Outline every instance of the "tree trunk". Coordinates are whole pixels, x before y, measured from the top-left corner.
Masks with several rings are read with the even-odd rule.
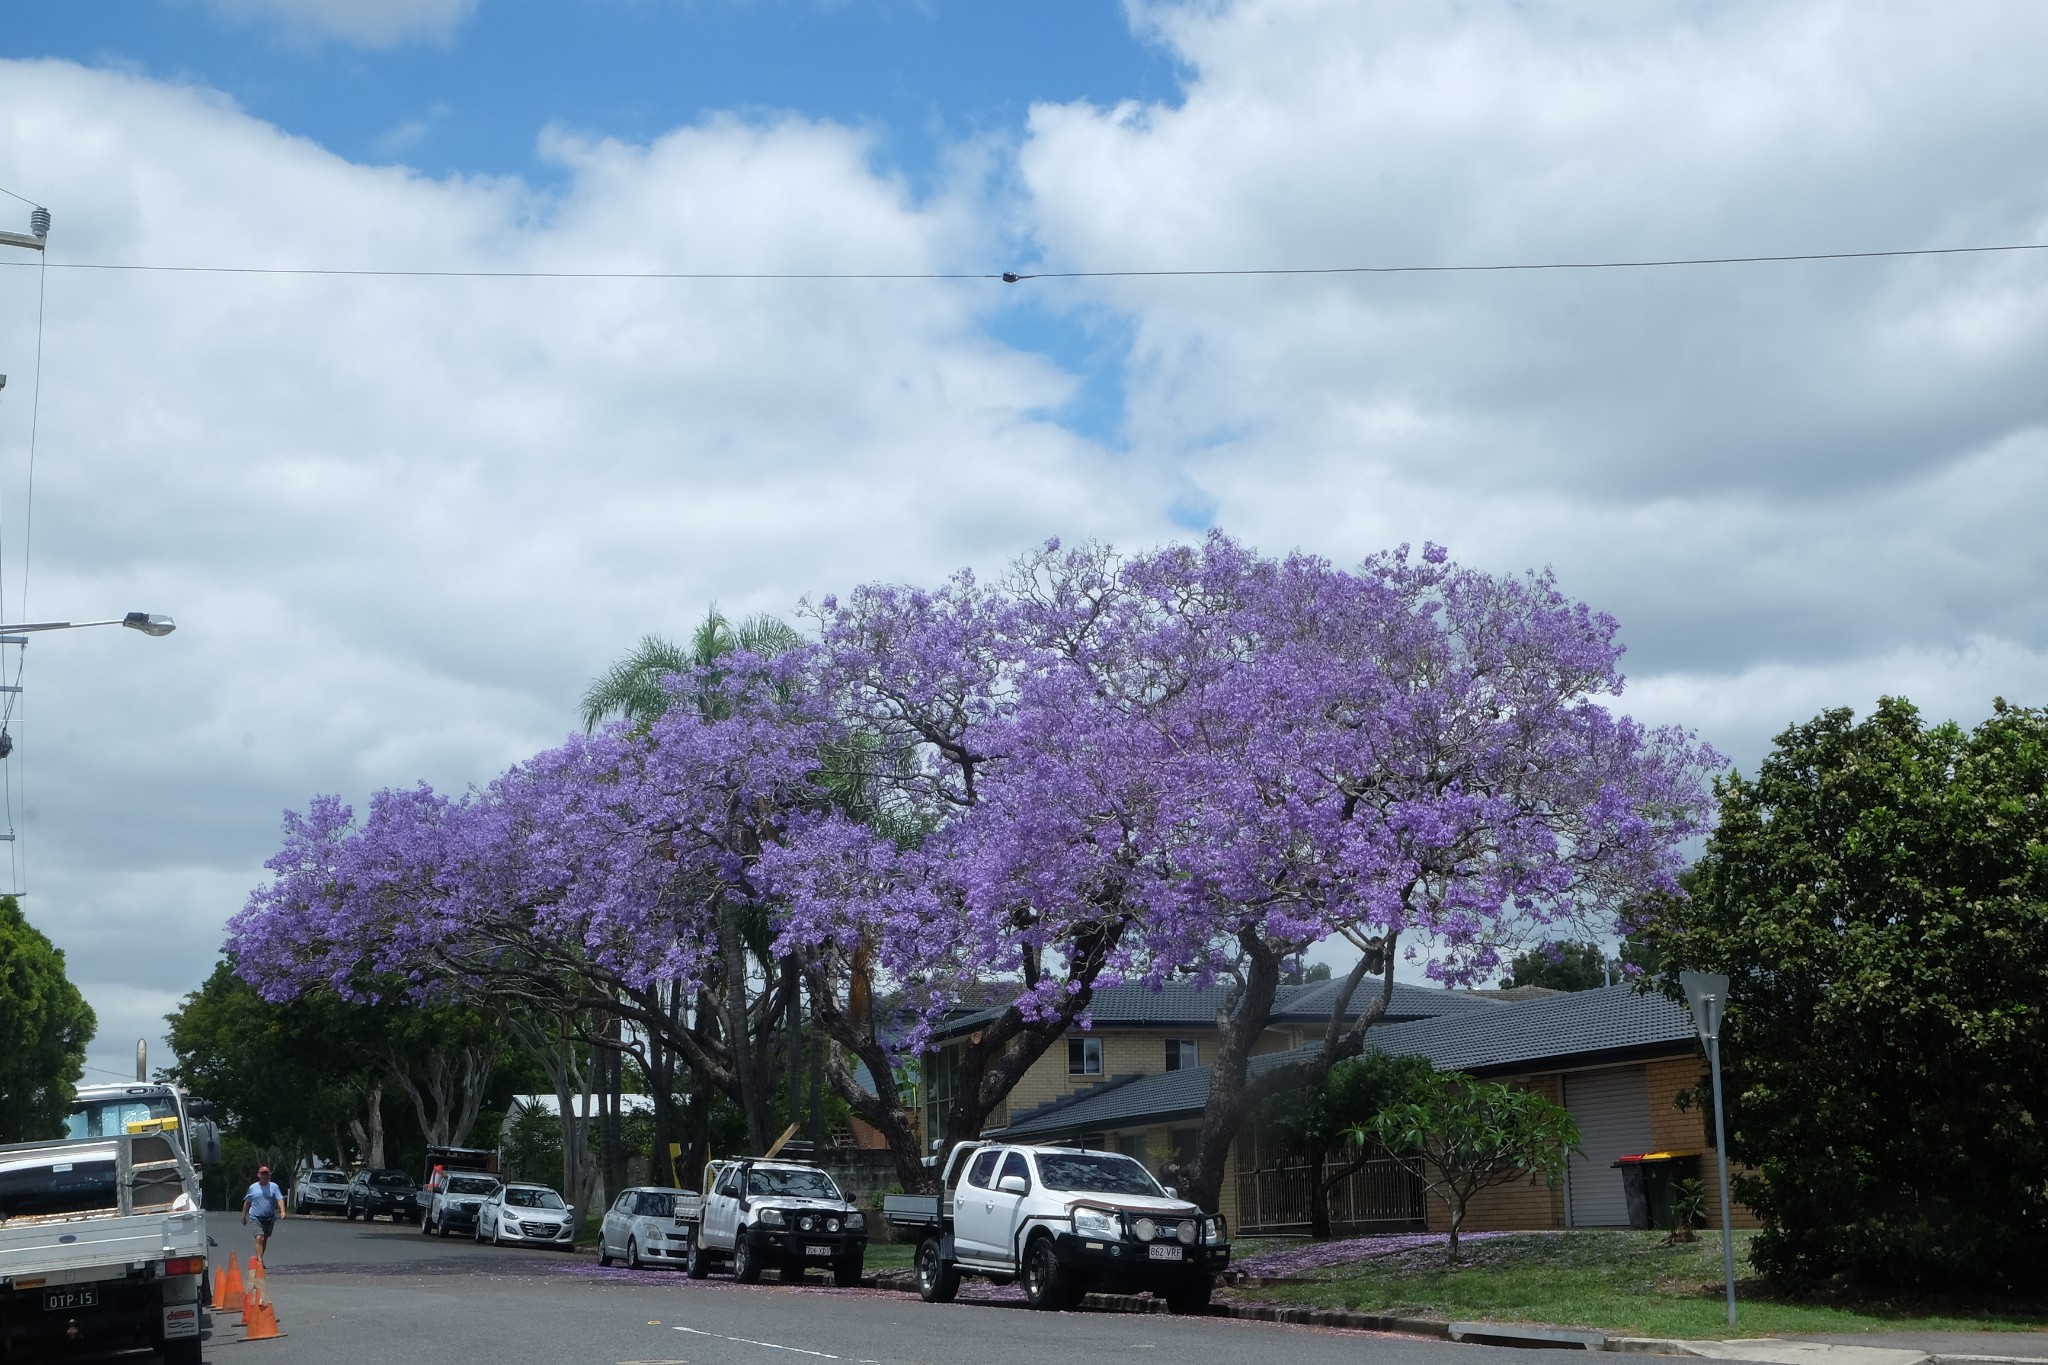
[[[381,1102],[383,1087],[381,1081],[371,1086],[363,1096],[363,1112],[349,1120],[349,1131],[359,1150],[363,1151],[365,1164],[372,1168],[382,1168],[386,1165],[384,1129]]]
[[[1326,1151],[1317,1145],[1308,1152],[1308,1171],[1310,1190],[1310,1224],[1312,1237],[1327,1240],[1332,1236],[1330,1212],[1329,1187],[1324,1178]]]
[[[782,966],[784,1001],[785,1084],[787,1099],[787,1124],[795,1125],[801,1122],[803,1066],[801,1022],[801,994],[799,984],[797,959],[792,955],[784,959]]]
[[[756,1057],[750,1044],[747,974],[747,945],[742,932],[740,910],[731,897],[721,897],[719,909],[721,952],[724,969],[724,996],[725,1030],[737,1085],[739,1103],[746,1121],[750,1151],[755,1155],[765,1150],[770,1140],[763,1120],[759,1080],[754,1063]]]
[[[1217,1209],[1230,1147],[1247,1119],[1264,1099],[1283,1090],[1320,1084],[1334,1064],[1360,1054],[1366,1032],[1386,1013],[1392,994],[1396,936],[1391,934],[1368,945],[1335,994],[1319,1052],[1304,1061],[1270,1068],[1254,1080],[1248,1072],[1254,1046],[1270,1024],[1283,959],[1294,951],[1269,944],[1254,929],[1240,931],[1241,979],[1232,997],[1219,1045],[1187,1198],[1206,1209]],[[1352,1020],[1350,1006],[1362,981],[1375,972],[1382,978],[1378,997]]]

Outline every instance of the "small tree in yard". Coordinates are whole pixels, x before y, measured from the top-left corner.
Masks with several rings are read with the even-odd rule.
[[[1371,1052],[1333,1067],[1319,1086],[1286,1092],[1269,1100],[1260,1113],[1268,1136],[1305,1158],[1309,1169],[1310,1231],[1315,1238],[1331,1237],[1330,1195],[1337,1185],[1380,1154],[1377,1142],[1351,1143],[1348,1135],[1369,1126],[1386,1106],[1403,1101],[1431,1071],[1422,1058]],[[1349,1146],[1349,1160],[1341,1155]]]
[[[1461,1073],[1431,1073],[1419,1080],[1407,1101],[1384,1108],[1371,1124],[1353,1130],[1354,1140],[1382,1142],[1399,1163],[1422,1179],[1426,1190],[1444,1201],[1450,1220],[1446,1265],[1458,1260],[1459,1236],[1471,1199],[1482,1191],[1535,1173],[1554,1183],[1563,1172],[1568,1152],[1579,1149],[1580,1131],[1571,1114],[1536,1092],[1503,1084],[1481,1082]]]

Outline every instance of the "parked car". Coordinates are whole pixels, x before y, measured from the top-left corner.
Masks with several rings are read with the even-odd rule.
[[[436,1232],[445,1237],[453,1230],[472,1230],[475,1226],[481,1207],[499,1188],[499,1182],[494,1176],[476,1173],[442,1173],[431,1185],[428,1204],[422,1219],[421,1231],[424,1235]]]
[[[555,1190],[539,1185],[514,1183],[501,1186],[479,1208],[475,1223],[475,1239],[495,1245],[511,1244],[538,1245],[567,1250],[573,1249],[575,1230],[573,1211]]]
[[[394,1222],[409,1221],[418,1211],[415,1199],[419,1189],[410,1174],[400,1170],[367,1168],[357,1172],[348,1185],[343,1211],[346,1219],[353,1222],[358,1216],[367,1220],[387,1214]]]
[[[648,1262],[680,1265],[686,1263],[691,1242],[690,1225],[677,1214],[677,1198],[695,1199],[695,1192],[665,1187],[642,1187],[625,1190],[603,1218],[598,1232],[597,1257],[600,1266],[610,1266],[616,1258],[623,1258],[630,1267],[640,1269]]]
[[[784,1280],[801,1281],[808,1265],[830,1266],[835,1284],[846,1288],[860,1283],[868,1234],[863,1213],[845,1197],[827,1172],[806,1163],[763,1159],[708,1162],[705,1172],[706,1194],[678,1196],[676,1209],[690,1239],[686,1269],[692,1279],[703,1279],[715,1262],[728,1262],[737,1281],[757,1283],[767,1265],[777,1265]]]
[[[1089,1290],[1126,1293],[1150,1292],[1177,1314],[1202,1314],[1209,1306],[1215,1277],[1228,1266],[1231,1251],[1225,1219],[1177,1198],[1130,1156],[1071,1148],[972,1143],[954,1148],[942,1175],[942,1195],[885,1196],[885,1214],[894,1226],[913,1231],[920,1241],[915,1260],[920,1295],[928,1302],[951,1302],[965,1273],[1005,1284],[1021,1279],[1027,1304],[1036,1309],[1070,1308]]]
[[[322,1211],[337,1213],[345,1209],[349,1180],[346,1174],[338,1170],[322,1168],[302,1172],[295,1183],[291,1198],[292,1213],[301,1215]]]

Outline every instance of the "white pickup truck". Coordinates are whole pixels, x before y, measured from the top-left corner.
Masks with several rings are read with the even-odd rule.
[[[829,1266],[835,1284],[846,1288],[860,1283],[868,1234],[864,1214],[845,1197],[827,1172],[806,1163],[764,1159],[742,1159],[707,1163],[703,1194],[679,1193],[675,1199],[675,1217],[687,1232],[686,1274],[703,1279],[715,1261],[729,1261],[737,1281],[757,1283],[766,1265],[777,1265],[784,1280],[799,1281],[808,1265]]]
[[[1230,1250],[1225,1219],[1177,1198],[1175,1190],[1160,1187],[1143,1165],[1125,1155],[1073,1148],[971,1143],[954,1148],[943,1172],[941,1196],[886,1196],[883,1211],[891,1224],[919,1234],[916,1266],[920,1295],[928,1302],[949,1302],[956,1296],[962,1274],[977,1274],[1002,1285],[1021,1278],[1029,1306],[1047,1310],[1072,1306],[1087,1292],[1148,1292],[1163,1298],[1175,1314],[1206,1313],[1217,1274],[1229,1265]]]
[[[104,1351],[133,1345],[154,1348],[168,1365],[198,1365],[201,1359],[200,1308],[208,1245],[193,1166],[170,1134],[158,1133],[0,1146],[0,1358],[12,1360],[38,1352]]]

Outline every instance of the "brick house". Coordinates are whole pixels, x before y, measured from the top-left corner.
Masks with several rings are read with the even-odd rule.
[[[1526,1000],[1397,984],[1388,1020],[1369,1033],[1370,1046],[1389,1053],[1425,1056],[1435,1067],[1533,1087],[1573,1112],[1583,1132],[1583,1155],[1572,1155],[1566,1179],[1555,1190],[1538,1178],[1486,1191],[1468,1209],[1467,1230],[1626,1226],[1627,1212],[1617,1157],[1644,1152],[1693,1153],[1710,1187],[1717,1174],[1710,1113],[1677,1107],[1676,1096],[1698,1082],[1706,1066],[1685,1009],[1661,996],[1639,995],[1627,984]],[[1209,1069],[1225,990],[1177,986],[1157,993],[1130,987],[1098,992],[1092,1030],[1073,1034],[1033,1066],[992,1121],[989,1135],[1020,1141],[1064,1141],[1128,1153],[1158,1172],[1189,1160],[1209,1088]],[[1232,1146],[1220,1208],[1243,1231],[1300,1231],[1307,1221],[1307,1166],[1251,1123]],[[1441,1204],[1423,1200],[1412,1179],[1382,1160],[1345,1179],[1332,1196],[1332,1217],[1338,1229],[1356,1232],[1444,1226]],[[1255,1050],[1254,1070],[1273,1065],[1321,1033],[1334,985],[1320,983],[1284,990],[1271,1028]],[[967,1038],[986,1016],[970,1016],[943,1029],[928,1075],[937,1079],[926,1112],[951,1097],[943,1088],[946,1045]],[[1746,1210],[1736,1210],[1736,1226],[1754,1225]]]

